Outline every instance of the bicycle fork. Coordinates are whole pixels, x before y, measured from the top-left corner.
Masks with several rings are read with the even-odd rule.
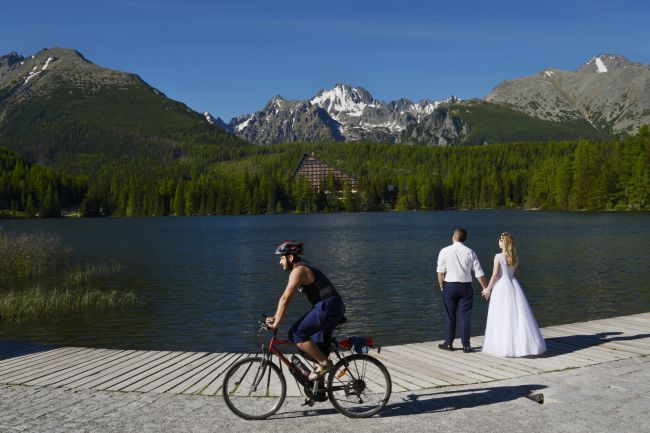
[[[253,379],[252,388],[251,392],[256,392],[263,378],[267,368],[268,364],[270,361],[270,354],[265,349],[263,352],[262,361],[257,369],[257,371]],[[246,375],[250,366],[246,371],[242,377],[239,382],[236,382],[237,387]]]

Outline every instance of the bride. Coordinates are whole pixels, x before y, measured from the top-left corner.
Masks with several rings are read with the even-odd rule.
[[[499,239],[499,246],[503,252],[495,255],[493,272],[489,284],[481,293],[487,301],[491,297],[482,352],[494,355],[512,357],[543,354],[546,350],[546,345],[533,314],[527,302],[524,294],[515,276],[518,266],[513,237],[508,233],[502,233]]]

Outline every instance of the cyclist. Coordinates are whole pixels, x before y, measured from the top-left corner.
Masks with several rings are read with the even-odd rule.
[[[303,250],[303,243],[288,241],[279,245],[274,254],[280,256],[280,264],[284,271],[290,272],[287,285],[279,300],[276,312],[272,317],[267,318],[267,323],[270,329],[274,330],[278,328],[285,315],[288,304],[297,291],[304,293],[313,307],[305,314],[289,329],[289,340],[295,343],[299,349],[316,361],[315,371],[308,378],[313,381],[320,379],[331,369],[332,364],[320,348],[319,344],[324,345],[331,336],[333,328],[343,320],[345,311],[343,300],[327,277],[323,273],[301,257]]]

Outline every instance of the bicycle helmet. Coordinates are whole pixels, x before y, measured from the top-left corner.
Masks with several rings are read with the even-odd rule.
[[[274,254],[280,256],[285,256],[289,254],[300,255],[302,254],[304,245],[302,242],[286,241],[279,245],[275,250]]]

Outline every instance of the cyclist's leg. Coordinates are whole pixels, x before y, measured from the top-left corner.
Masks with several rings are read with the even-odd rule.
[[[292,326],[289,332],[289,340],[295,343],[301,351],[303,351],[307,356],[320,363],[326,363],[326,357],[318,347],[314,339],[315,336],[317,342],[323,338],[318,334],[322,333],[322,320],[323,312],[320,308],[313,307]]]
[[[326,363],[327,357],[318,345],[324,343],[327,337],[326,332],[335,326],[339,323],[344,314],[345,310],[342,300],[339,296],[333,296],[317,303],[299,322],[290,336],[291,341],[294,341],[302,351],[322,365]]]

